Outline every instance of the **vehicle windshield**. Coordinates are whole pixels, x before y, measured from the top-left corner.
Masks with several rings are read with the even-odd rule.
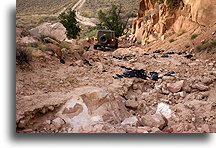
[[[109,38],[114,38],[114,32],[110,31],[98,31],[98,32],[97,36],[100,37],[104,35],[105,35]]]

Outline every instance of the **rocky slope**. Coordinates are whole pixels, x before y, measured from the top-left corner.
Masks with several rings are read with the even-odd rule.
[[[176,34],[181,35],[186,32],[193,31],[200,27],[206,27],[213,26],[215,22],[215,0],[208,0],[204,1],[200,0],[174,0],[170,1],[166,0],[162,1],[164,3],[160,3],[156,0],[142,0],[140,3],[138,14],[137,18],[134,19],[132,28],[133,40],[143,45],[153,42],[159,39],[163,40],[171,34]]]
[[[21,64],[17,63],[16,74],[16,114],[17,132],[26,133],[75,133],[79,132],[84,133],[185,133],[192,133],[215,132],[215,60],[213,55],[209,53],[195,54],[192,55],[186,52],[180,51],[165,51],[160,50],[147,52],[142,48],[134,46],[126,47],[124,42],[120,43],[120,48],[115,51],[107,52],[100,50],[93,50],[89,41],[83,40],[78,40],[77,43],[69,42],[61,42],[62,45],[67,43],[67,49],[61,49],[69,54],[64,57],[66,64],[62,65],[56,57],[56,56],[46,51],[40,51],[40,46],[35,48],[30,48],[33,51],[31,64]],[[21,33],[19,42],[30,34],[23,30]],[[30,43],[23,43],[26,47]],[[208,58],[205,58],[204,54],[208,54]]]
[[[182,1],[182,6],[177,3],[173,5],[176,9],[166,6],[166,3],[158,5],[154,0],[147,0],[140,3],[140,9],[138,17],[134,21],[133,29],[136,39],[144,44],[149,43],[144,46],[137,44],[130,44],[127,38],[123,37],[119,38],[119,48],[115,51],[106,49],[94,50],[92,39],[84,39],[67,41],[61,30],[62,26],[57,24],[40,26],[34,30],[16,29],[17,52],[16,83],[16,129],[18,133],[211,133],[215,132],[215,77],[216,73],[215,66],[215,49],[216,45],[215,38],[215,26],[211,24],[211,19],[208,24],[202,24],[200,13],[211,15],[204,11],[199,12],[193,21],[192,6],[186,10],[186,6],[195,5],[196,1]],[[153,31],[157,35],[155,39],[151,41],[152,31],[141,34],[139,33],[146,29],[153,30],[158,24],[162,23],[162,31],[161,36],[165,35],[164,40],[158,40],[160,32]],[[159,14],[151,15],[150,21],[145,22],[143,16],[150,12],[152,13],[156,11],[156,7],[160,8]],[[189,29],[180,35],[175,35],[174,29],[177,23],[177,29]],[[59,51],[63,57],[65,64],[59,63]],[[55,36],[55,40],[48,37],[41,37],[41,34]],[[190,38],[193,33],[198,35],[192,39]],[[175,41],[169,42],[171,37],[175,37]],[[195,46],[199,44],[203,45],[198,48]],[[185,23],[179,24],[183,19]],[[31,56],[31,61],[26,57]],[[174,17],[170,17],[171,11]],[[187,17],[190,13],[192,17]],[[158,17],[160,13],[162,17]]]

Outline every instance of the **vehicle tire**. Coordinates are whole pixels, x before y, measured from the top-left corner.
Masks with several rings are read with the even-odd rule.
[[[116,39],[115,45],[115,49],[119,48],[118,47],[118,39]]]
[[[108,39],[106,35],[104,35],[100,37],[99,41],[103,43],[104,44],[106,44],[108,41]]]

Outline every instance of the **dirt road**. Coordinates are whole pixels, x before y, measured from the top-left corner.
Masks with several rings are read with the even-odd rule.
[[[77,21],[78,21],[82,24],[89,26],[96,26],[97,19],[95,18],[88,18],[80,15],[79,11],[81,7],[82,7],[86,0],[80,0],[73,6],[72,10],[75,10],[76,12]]]
[[[214,86],[215,76],[214,59],[204,59],[194,56],[186,56],[189,54],[177,51],[173,52],[161,51],[150,52],[146,53],[143,49],[135,46],[127,48],[120,48],[114,52],[109,52],[91,49],[80,56],[79,54],[73,54],[68,56],[65,65],[61,65],[54,57],[52,61],[44,59],[35,59],[31,64],[30,69],[23,68],[18,66],[16,70],[17,120],[17,132],[32,132],[30,133],[47,132],[69,133],[78,132],[157,132],[215,132],[215,99]],[[121,76],[126,72],[134,69],[139,70],[143,69],[146,76],[146,80],[142,78],[135,78],[137,74],[127,77]],[[167,104],[165,111],[170,114],[161,113],[167,118],[158,117],[158,106]],[[97,98],[93,97],[98,93],[106,99],[97,103]],[[157,79],[152,79],[151,71],[157,73]],[[90,102],[84,98],[90,96],[89,100],[96,98]],[[107,95],[111,98],[107,101]],[[157,115],[157,120],[153,118]],[[113,110],[115,113],[110,115]],[[108,104],[113,101],[112,105]]]
[[[93,27],[94,25],[95,27],[98,20],[95,18],[88,18],[80,15],[79,11],[81,7],[82,7],[85,2],[85,0],[80,0],[72,7],[73,8],[71,9],[76,11],[76,17],[77,21],[84,25],[91,26]],[[57,17],[68,8],[66,7],[64,8],[60,11],[54,14],[49,14],[51,15],[46,14],[42,14],[38,15],[39,14],[32,15],[33,17],[36,16],[44,16],[42,17],[48,16],[46,17],[50,16],[54,16]]]

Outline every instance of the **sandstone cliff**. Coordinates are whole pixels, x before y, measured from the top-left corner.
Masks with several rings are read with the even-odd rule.
[[[204,0],[206,1],[200,0],[141,0],[137,17],[133,21],[132,27],[133,41],[144,45],[159,39],[164,39],[164,35],[169,31],[168,30],[172,33],[176,33],[180,34],[197,28],[197,27],[202,26],[206,27],[214,25],[215,21],[215,0]]]

